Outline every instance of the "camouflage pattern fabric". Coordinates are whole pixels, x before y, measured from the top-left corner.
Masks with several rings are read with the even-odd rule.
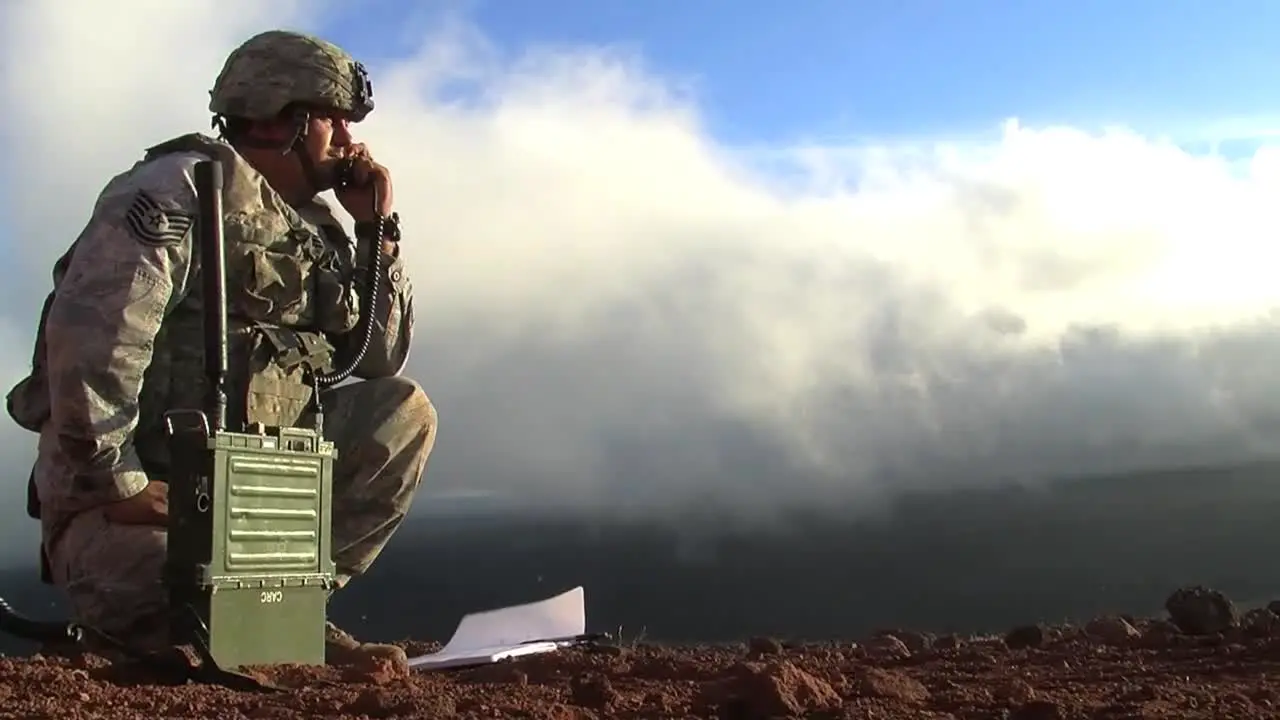
[[[195,293],[190,223],[169,219],[194,217],[193,166],[202,155],[182,153],[160,156],[109,182],[87,227],[55,271],[56,294],[48,308],[42,333],[41,370],[10,395],[11,406],[26,423],[44,413],[35,476],[42,505],[43,536],[54,582],[69,594],[78,621],[143,638],[151,631],[164,632],[148,622],[166,602],[160,583],[167,536],[163,528],[108,524],[100,506],[141,491],[148,479],[147,458],[130,439],[141,412],[140,390],[164,323],[176,322],[171,314]],[[413,381],[397,376],[407,357],[413,323],[411,283],[399,256],[389,260],[373,340],[359,374],[370,379],[325,391],[325,433],[339,448],[334,494],[334,545],[339,574],[352,577],[366,570],[405,516],[435,440],[436,413],[429,399]],[[163,211],[140,224],[139,197]],[[169,384],[199,385],[200,377],[174,377]],[[229,277],[228,288],[248,285]],[[304,415],[295,422],[305,426],[311,421]]]
[[[164,480],[168,459],[158,433],[162,411],[203,395],[199,267],[191,239],[197,211],[192,168],[203,159],[221,160],[228,181],[224,204],[227,227],[229,326],[232,343],[229,401],[242,421],[303,425],[310,389],[300,379],[299,362],[316,360],[320,370],[345,362],[360,340],[351,330],[364,270],[360,264],[371,241],[351,242],[321,200],[291,209],[229,145],[200,136],[185,136],[153,148],[141,163],[110,180],[99,197],[87,226],[53,268],[54,287],[42,311],[30,372],[8,395],[8,411],[19,425],[39,434],[39,451],[32,475],[52,581],[69,594],[77,621],[142,640],[153,632],[166,600],[161,584],[166,529],[111,524],[102,506],[138,494],[151,479]],[[437,420],[433,405],[416,383],[400,376],[411,346],[414,319],[411,282],[397,246],[384,250],[372,344],[353,376],[362,381],[325,391],[325,432],[339,449],[334,488],[334,556],[343,581],[366,571],[405,517],[434,444]],[[361,117],[372,109],[371,87],[363,68],[338,48],[310,36],[275,31],[257,35],[231,54],[210,96],[215,113],[264,118],[295,102],[341,108]]]
[[[334,557],[341,583],[366,571],[406,516],[436,437],[437,417],[433,405],[414,380],[391,376],[325,390],[325,434],[337,444],[339,455],[335,468],[333,529]],[[144,647],[159,649],[168,642],[165,612],[168,600],[162,580],[167,534],[164,528],[113,524],[106,521],[100,508],[76,515],[51,548],[50,562],[55,582],[67,592],[76,619]]]
[[[201,402],[204,379],[198,348],[202,338],[198,278],[194,271],[191,235],[159,241],[138,231],[128,218],[142,195],[174,216],[195,216],[193,169],[203,154],[177,153],[158,156],[110,182],[98,202],[93,218],[54,271],[55,292],[37,337],[36,368],[9,395],[9,411],[23,427],[40,429],[40,445],[35,472],[47,542],[55,538],[60,524],[75,513],[139,493],[150,475],[162,477],[167,466],[160,419],[167,408]],[[310,227],[309,234],[288,233],[292,249],[263,245],[260,236],[236,228],[261,228],[262,222],[243,222],[242,208],[227,204],[228,306],[244,308],[242,313],[228,313],[231,326],[244,327],[247,319],[287,325],[291,318],[315,319],[318,313],[297,309],[316,297],[296,273],[308,266],[314,279],[323,263],[294,262],[289,253],[307,255],[312,245],[342,231],[330,226],[327,234],[299,214],[291,223]],[[360,379],[398,375],[409,354],[414,320],[411,279],[398,252],[386,261],[372,343],[355,374]],[[274,424],[297,425],[309,391],[298,369],[285,378],[279,363],[259,364],[252,377],[245,377],[251,350],[269,351],[257,346],[233,353],[231,400],[233,418]],[[360,338],[354,333],[325,334],[340,360],[350,355]],[[333,296],[352,299],[362,275],[357,268],[343,273],[348,291]],[[265,291],[254,292],[260,279],[270,277],[273,303],[261,304]],[[349,245],[345,235],[328,240],[329,245]],[[259,184],[255,198],[274,191]],[[294,279],[283,287],[275,278],[281,275]],[[229,262],[240,255],[253,259],[243,264]],[[313,219],[322,211],[313,207],[304,213]]]
[[[338,109],[348,112],[357,123],[373,110],[372,84],[363,65],[335,45],[314,36],[284,31],[268,31],[252,37],[230,54],[212,90],[209,108],[215,114],[253,119],[275,118],[284,108],[292,103]]]

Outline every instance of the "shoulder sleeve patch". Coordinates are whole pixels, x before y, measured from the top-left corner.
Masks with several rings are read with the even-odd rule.
[[[152,246],[162,246],[175,245],[181,242],[190,230],[194,221],[193,215],[180,208],[163,205],[145,190],[139,190],[125,213],[125,224],[132,235],[141,243]]]

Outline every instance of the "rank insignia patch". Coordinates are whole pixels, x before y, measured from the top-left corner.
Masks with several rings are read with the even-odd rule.
[[[177,209],[164,207],[145,191],[139,191],[125,214],[125,220],[130,231],[139,241],[145,244],[155,246],[175,245],[181,242],[191,228],[193,221],[192,215]]]

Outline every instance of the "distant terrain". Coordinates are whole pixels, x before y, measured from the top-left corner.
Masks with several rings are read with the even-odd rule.
[[[852,638],[888,626],[961,633],[997,630],[1028,621],[1077,621],[1108,612],[1159,614],[1166,595],[1175,587],[1201,583],[1225,592],[1246,607],[1280,596],[1280,574],[1271,561],[1280,554],[1280,463],[1064,481],[1033,489],[1015,488],[930,494],[904,499],[885,516],[853,522],[837,513],[794,515],[787,531],[733,530],[713,516],[685,520],[680,531],[654,524],[497,515],[418,520],[406,528],[370,574],[334,599],[334,618],[354,632],[375,639],[445,639],[464,612],[541,598],[581,583],[586,589],[590,629],[667,642],[724,642],[759,634],[799,640]],[[51,617],[63,612],[51,590],[39,585],[33,569],[0,577],[5,598],[28,614]],[[30,648],[4,639],[0,651],[23,652]]]

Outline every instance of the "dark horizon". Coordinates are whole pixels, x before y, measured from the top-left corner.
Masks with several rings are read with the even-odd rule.
[[[837,511],[794,518],[789,531],[770,533],[718,524],[712,516],[683,533],[656,522],[476,515],[407,525],[368,575],[334,597],[333,618],[353,632],[372,639],[447,639],[462,614],[546,597],[578,584],[585,587],[589,630],[660,642],[718,644],[761,634],[797,640],[850,640],[889,626],[956,634],[990,632],[1025,623],[1079,621],[1104,613],[1160,614],[1165,597],[1179,586],[1201,584],[1221,590],[1242,604],[1258,604],[1280,595],[1280,576],[1255,572],[1280,551],[1274,519],[1280,515],[1280,464],[1172,471],[1055,483],[1040,487],[932,492],[902,499],[881,516],[843,521]],[[4,597],[23,613],[42,618],[59,618],[65,608],[31,568],[0,572]],[[0,652],[25,653],[32,646],[3,638]]]

